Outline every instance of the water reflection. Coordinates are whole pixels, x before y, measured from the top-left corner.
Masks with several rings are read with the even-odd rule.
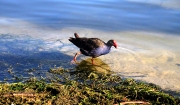
[[[100,59],[98,58],[94,58],[95,65],[92,65],[92,63],[91,58],[87,58],[89,59],[86,59],[80,62],[76,67],[77,71],[78,69],[80,73],[81,71],[81,73],[85,71],[88,72],[86,71],[93,72],[104,74],[108,74],[113,73],[109,70],[111,70],[109,65],[104,62]]]

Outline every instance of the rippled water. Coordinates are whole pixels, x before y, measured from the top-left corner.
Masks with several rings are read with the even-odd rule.
[[[68,41],[68,38],[73,36],[73,32],[77,32],[81,37],[98,37],[106,42],[110,39],[115,39],[118,44],[118,49],[112,48],[112,51],[107,55],[99,57],[112,68],[110,69],[125,78],[132,78],[143,81],[151,82],[160,86],[164,89],[174,91],[180,92],[180,79],[179,75],[180,71],[180,24],[180,2],[177,0],[156,1],[132,0],[97,0],[85,1],[81,0],[75,1],[51,0],[53,1],[41,0],[37,1],[33,0],[29,1],[19,0],[18,1],[12,0],[1,0],[0,3],[0,61],[0,71],[1,75],[0,80],[10,77],[9,71],[15,72],[19,77],[22,75],[31,75],[26,72],[34,69],[38,70],[38,74],[42,74],[44,77],[43,71],[47,71],[49,68],[62,66],[68,68],[74,67],[69,62],[77,51],[78,53],[78,49]],[[81,56],[77,58],[80,61],[88,57]]]

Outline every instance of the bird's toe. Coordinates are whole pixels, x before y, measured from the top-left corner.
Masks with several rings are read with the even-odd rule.
[[[75,60],[73,60],[69,63],[72,65],[77,65],[79,63]]]

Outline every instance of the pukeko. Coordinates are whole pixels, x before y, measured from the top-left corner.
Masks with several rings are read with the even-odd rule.
[[[76,62],[76,59],[79,54],[84,54],[86,56],[91,56],[92,58],[92,62],[93,66],[94,64],[93,58],[95,58],[99,56],[104,55],[110,52],[111,47],[114,46],[116,48],[117,48],[117,44],[116,41],[112,40],[110,40],[106,43],[103,41],[97,38],[93,38],[79,37],[80,36],[76,33],[74,33],[75,38],[71,37],[70,37],[69,41],[71,42],[79,48],[80,48],[80,52],[76,53],[72,61],[70,62]]]

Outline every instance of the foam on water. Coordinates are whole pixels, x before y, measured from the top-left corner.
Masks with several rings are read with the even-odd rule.
[[[74,54],[80,50],[67,40],[70,37],[74,37],[72,33],[76,32],[82,37],[98,37],[106,42],[110,39],[115,39],[118,44],[118,50],[112,47],[112,51],[109,54],[99,57],[101,59],[110,66],[112,71],[114,71],[118,74],[125,78],[132,78],[156,84],[167,90],[177,91],[180,92],[180,65],[180,46],[180,36],[174,35],[167,35],[163,33],[143,32],[121,32],[108,32],[91,29],[79,28],[69,28],[57,29],[57,30],[45,27],[40,27],[30,23],[24,21],[13,19],[8,19],[4,19],[0,19],[0,35],[1,39],[0,40],[1,54],[2,59],[0,63],[0,66],[4,67],[4,71],[11,66],[13,62],[17,68],[17,63],[20,63],[16,59],[18,56],[18,60],[22,60],[22,56],[25,62],[29,62],[23,65],[33,64],[30,66],[26,66],[22,69],[31,68],[36,65],[31,63],[40,63],[46,65],[49,63],[60,66],[62,66],[59,62],[63,59],[68,66],[69,62],[74,55]],[[5,61],[9,58],[2,58],[7,55],[13,55],[14,59],[10,62],[11,61]],[[80,61],[86,58],[85,56],[81,56],[76,60]],[[33,59],[37,60],[39,62],[29,61]]]

